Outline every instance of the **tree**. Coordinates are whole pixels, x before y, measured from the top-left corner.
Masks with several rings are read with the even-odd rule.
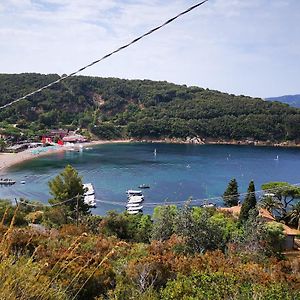
[[[4,139],[2,138],[0,138],[0,152],[3,152],[4,151],[6,147],[6,143]]]
[[[225,204],[225,206],[230,207],[238,205],[239,199],[238,186],[237,182],[235,178],[233,178],[229,183],[226,190],[223,195],[223,200]]]
[[[154,220],[151,238],[155,240],[159,240],[163,241],[169,239],[174,232],[174,230],[175,218],[177,214],[177,207],[173,205],[168,205],[170,206],[161,206],[155,207],[153,215],[153,220]]]
[[[281,217],[284,218],[287,216],[288,211],[289,207],[294,200],[300,198],[300,188],[296,186],[290,184],[286,182],[268,182],[270,183],[263,184],[262,187],[263,190],[268,191],[274,194],[274,198],[275,196],[282,204],[282,213]]]
[[[63,171],[57,176],[52,180],[48,182],[51,194],[55,197],[49,200],[49,204],[61,204],[65,206],[68,210],[68,214],[73,220],[76,216],[77,208],[79,213],[86,215],[89,214],[90,206],[84,203],[84,189],[82,183],[82,178],[78,174],[78,173],[71,165],[67,165]]]
[[[255,209],[257,203],[255,193],[255,186],[253,181],[254,180],[250,181],[246,196],[241,208],[240,214],[239,218],[240,222],[244,223],[249,217],[249,213],[251,209]]]
[[[285,237],[283,232],[283,228],[282,224],[275,222],[264,222],[260,216],[258,216],[254,209],[250,210],[248,218],[243,224],[244,225],[241,232],[232,238],[232,242],[235,247],[231,247],[232,250],[240,255],[244,256],[256,261],[272,256],[281,257],[283,249],[283,244]]]
[[[196,252],[201,253],[210,250],[215,250],[217,249],[224,250],[225,244],[225,232],[224,228],[215,222],[211,221],[211,214],[208,209],[202,208],[202,213],[198,215],[194,215],[193,208],[191,208],[188,202],[180,209],[176,217],[175,228],[175,232],[177,235],[182,237],[186,240],[185,245],[185,249],[187,252],[194,253]]]
[[[291,224],[296,224],[298,230],[300,230],[300,201],[299,201],[294,205],[293,206],[292,210],[288,213],[288,217]]]
[[[281,216],[283,207],[283,205],[279,200],[278,198],[270,195],[267,195],[262,197],[259,203],[259,207],[265,209],[273,215],[273,217],[278,216],[278,215]]]

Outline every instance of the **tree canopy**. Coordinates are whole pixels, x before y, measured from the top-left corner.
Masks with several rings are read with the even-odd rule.
[[[300,119],[300,110],[278,102],[270,102],[257,98],[228,94],[213,90],[174,84],[163,81],[137,80],[126,80],[114,78],[102,78],[82,76],[75,76],[60,83],[12,106],[0,111],[0,123],[17,124],[17,128],[26,136],[31,136],[35,134],[42,134],[45,129],[72,126],[85,128],[101,138],[109,139],[125,137],[140,138],[177,138],[196,137],[218,139],[245,139],[249,138],[273,142],[299,139]],[[28,73],[24,74],[0,74],[0,106],[12,100],[59,78],[57,74],[42,75],[42,74]]]
[[[50,193],[54,197],[48,201],[51,204],[61,204],[66,207],[67,207],[71,217],[75,219],[75,213],[78,209],[79,212],[83,214],[88,214],[90,209],[89,205],[84,203],[84,190],[81,177],[78,174],[78,173],[71,165],[67,165],[61,173],[48,183],[50,189]]]
[[[239,201],[238,185],[236,180],[234,177],[229,183],[223,195],[223,200],[225,204],[225,206],[230,207],[238,205]]]
[[[239,220],[242,222],[244,222],[248,220],[250,211],[256,208],[257,200],[256,201],[255,189],[254,180],[250,181],[249,186],[247,190],[247,194],[242,204],[241,211],[240,210]]]

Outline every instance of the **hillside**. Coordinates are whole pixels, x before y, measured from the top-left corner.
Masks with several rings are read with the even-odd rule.
[[[274,97],[266,98],[267,101],[277,101],[288,104],[293,107],[295,107],[300,108],[300,94],[296,94],[298,95],[287,95],[278,97]]]
[[[66,127],[73,128],[85,128],[100,137],[109,139],[122,137],[145,138],[153,138],[176,137],[181,138],[197,136],[202,138],[243,139],[251,138],[261,140],[282,141],[300,138],[300,110],[278,102],[268,102],[261,99],[223,93],[198,87],[190,87],[164,82],[158,82],[147,80],[124,80],[113,78],[103,78],[79,76],[67,80],[26,100],[20,102],[0,112],[0,119],[2,131],[6,129],[17,134],[20,129],[25,136],[37,135],[50,128]],[[2,105],[41,86],[59,78],[56,74],[45,75],[37,74],[0,74],[0,104]],[[17,124],[10,128],[8,124]]]

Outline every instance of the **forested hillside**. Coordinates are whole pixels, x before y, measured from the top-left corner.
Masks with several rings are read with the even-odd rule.
[[[86,128],[99,137],[108,139],[128,137],[139,138],[154,138],[175,137],[182,138],[198,136],[202,138],[243,139],[251,138],[260,140],[281,141],[296,139],[300,137],[300,110],[278,102],[270,102],[260,99],[223,93],[198,87],[190,87],[164,82],[158,82],[147,80],[124,80],[113,78],[103,78],[78,76],[68,79],[57,85],[10,107],[0,111],[1,129],[9,128],[9,124],[15,124],[14,131],[21,131],[28,136],[36,134],[50,128],[77,127]],[[0,106],[35,89],[58,79],[60,75],[22,74],[1,74],[0,79]]]

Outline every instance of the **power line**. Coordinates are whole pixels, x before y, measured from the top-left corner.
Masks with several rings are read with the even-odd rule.
[[[130,42],[105,55],[101,58],[94,61],[72,73],[68,75],[63,76],[56,80],[32,92],[14,100],[0,107],[0,109],[4,109],[18,102],[38,93],[68,78],[69,78],[98,63],[123,50],[128,47],[136,43],[147,36],[150,35],[174,21],[178,18],[188,13],[202,5],[208,1],[209,0],[205,0],[203,1],[198,3],[190,7],[184,11],[173,17],[162,24],[158,26],[139,36]]]
[[[296,183],[294,184],[284,185],[282,186],[270,189],[263,190],[259,190],[252,192],[246,192],[235,194],[228,196],[220,196],[205,198],[200,198],[192,199],[194,198],[188,199],[190,200],[192,204],[210,202],[214,202],[218,200],[222,200],[225,198],[231,198],[235,196],[243,196],[241,197],[248,195],[255,195],[264,193],[273,192],[280,190],[281,188],[290,187],[290,186],[295,187],[299,187],[300,183]],[[180,205],[184,204],[188,200],[181,201],[170,201],[166,200],[163,202],[144,202],[143,205],[145,207],[154,207],[160,205]],[[124,208],[124,202],[112,201],[103,200],[99,199],[95,199],[96,202],[118,206],[123,206]]]
[[[200,198],[192,199],[194,198],[189,199],[191,202],[193,204],[209,202],[214,202],[219,200],[223,200],[225,198],[230,198],[236,196],[245,196],[248,194],[250,195],[255,194],[255,195],[264,193],[273,192],[280,190],[281,188],[290,187],[290,186],[295,187],[299,187],[300,183],[296,183],[294,184],[290,184],[277,187],[270,189],[262,190],[258,190],[250,193],[246,192],[235,194],[228,196],[220,196],[205,198]],[[183,205],[188,200],[178,201],[170,201],[166,200],[162,202],[144,202],[143,205],[145,207],[153,207],[161,205]],[[39,204],[35,204],[27,202],[20,201],[19,203],[25,205],[35,207],[52,207],[59,206],[74,200],[78,196],[74,197],[52,205],[44,205],[43,203]],[[126,202],[112,201],[105,200],[99,199],[95,199],[96,202],[111,205],[118,206],[122,206],[122,207],[126,206]]]

